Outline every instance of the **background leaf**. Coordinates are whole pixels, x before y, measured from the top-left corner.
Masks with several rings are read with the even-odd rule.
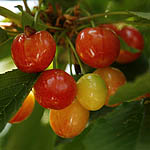
[[[31,90],[33,85],[37,78],[39,74],[30,74],[24,73],[18,70],[14,70],[14,71],[9,72],[0,75],[0,112],[0,130],[1,132],[5,125],[9,120],[17,111],[21,105],[25,98]],[[8,93],[9,91],[9,95]]]
[[[14,149],[17,150],[38,150],[36,149],[48,150],[53,149],[56,137],[56,134],[53,133],[51,128],[48,122],[48,118],[44,118],[46,119],[46,123],[44,123],[40,120],[43,118],[43,114],[44,110],[36,101],[35,105],[36,104],[33,112],[29,118],[19,124],[13,124],[6,136],[0,139],[1,140],[5,140],[2,145],[2,148],[6,150]],[[49,116],[50,115],[46,116],[49,117]],[[8,139],[10,140],[7,140]],[[23,139],[25,140],[22,140]]]
[[[8,37],[7,32],[0,27],[0,36],[1,34],[0,39],[0,44],[8,39]]]
[[[133,103],[129,105],[123,105],[105,117],[99,119],[92,125],[92,129],[90,131],[83,140],[83,144],[85,145],[85,149],[88,150],[96,149],[107,150],[111,150],[109,149],[116,150],[124,150],[128,149],[130,150],[134,150],[134,149],[136,145],[136,140],[138,137],[139,136],[138,132],[139,130],[142,117],[142,111],[143,109],[141,105],[137,103]],[[91,143],[92,141],[92,144],[88,144]]]
[[[146,131],[150,131],[150,118],[149,120],[150,114],[150,100],[149,98],[145,101],[144,106],[144,112],[143,119],[141,123],[141,127],[139,132],[139,136],[137,141],[136,150],[142,150],[140,149],[145,150],[146,150],[150,149],[149,138],[149,132]]]
[[[44,5],[47,6],[49,5],[47,4],[51,4],[53,7],[53,9],[54,7],[56,12],[56,5],[59,5],[62,9],[63,12],[67,10],[68,8],[72,7],[78,3],[80,1],[78,0],[71,1],[69,0],[43,0]]]
[[[137,12],[129,11],[129,13],[130,13],[141,18],[143,18],[149,20],[150,20],[150,13],[141,12]]]
[[[7,18],[11,21],[17,24],[17,25],[21,25],[21,16],[15,13],[8,9],[1,6],[0,7],[0,15],[6,17]]]
[[[23,30],[24,29],[26,25],[27,27],[27,25],[32,27],[38,31],[43,30],[47,29],[46,28],[46,24],[45,26],[44,23],[42,22],[43,21],[38,18],[38,22],[36,24],[34,21],[34,17],[32,16],[28,13],[24,11],[22,6],[21,5],[17,5],[19,6],[15,6],[22,12],[22,21],[21,19],[22,23]]]
[[[31,116],[20,124],[12,125],[6,135],[0,136],[0,149],[9,150],[40,150],[38,149],[47,150],[51,149],[54,150],[98,150],[96,149],[105,150],[149,150],[150,124],[149,120],[150,116],[149,112],[150,108],[148,99],[143,105],[143,101],[135,102],[126,102],[115,108],[104,107],[97,111],[90,112],[90,117],[89,124],[85,130],[78,136],[72,139],[64,139],[57,137],[50,127],[48,121],[49,119],[47,114],[45,119],[46,123],[43,122],[44,114],[49,110],[44,110],[37,102],[35,108]],[[79,3],[81,7],[87,10],[91,15],[107,12],[117,12],[121,11],[126,12],[130,12],[129,15],[118,15],[98,17],[94,19],[95,25],[99,25],[101,23],[117,23],[124,22],[133,25],[139,29],[144,36],[145,44],[143,54],[141,57],[134,62],[127,64],[121,64],[115,63],[111,65],[118,68],[126,75],[128,83],[124,87],[120,88],[114,97],[112,97],[112,102],[116,103],[119,101],[126,101],[137,96],[149,91],[149,76],[148,72],[150,64],[149,62],[150,54],[150,32],[149,28],[150,24],[149,19],[149,15],[150,1],[146,0],[131,0],[119,0],[107,0],[103,1],[101,0],[97,1],[89,0],[76,0],[72,1],[68,0],[43,0],[41,7],[42,14],[48,6],[49,1],[56,12],[56,3],[62,8],[62,12],[72,8],[75,4]],[[0,113],[2,108],[6,109],[0,115],[0,129],[1,131],[9,119],[18,109],[25,98],[31,89],[39,74],[26,74],[17,70],[0,75]],[[49,21],[53,16],[51,24],[46,24],[39,22],[34,25],[35,17],[22,10],[21,9],[22,15],[13,13],[0,7],[0,14],[5,16],[19,25],[20,29],[16,28],[18,32],[23,32],[23,28],[26,25],[32,25],[38,30],[46,30],[50,25],[54,25],[58,14],[54,12],[46,16],[50,16]],[[64,45],[64,47],[57,44],[57,52],[56,56],[57,60],[57,67],[65,70],[66,66],[68,63],[68,54]],[[1,65],[7,58],[11,61],[11,45],[13,37],[10,37],[0,45],[0,57]],[[90,22],[88,19],[87,21],[76,24],[79,29],[89,26]],[[95,71],[91,67],[84,65],[87,72],[91,72]],[[71,40],[75,42],[76,34]],[[39,10],[35,7],[34,14]],[[81,12],[81,17],[86,15]],[[14,102],[13,100],[15,95],[17,96]],[[75,75],[76,80],[80,77]],[[58,38],[60,33],[59,31],[58,31]],[[8,108],[4,107],[8,104]],[[22,22],[23,27],[20,27]]]
[[[0,44],[0,60],[11,55],[11,45],[13,40],[14,39],[10,38],[4,42]]]
[[[149,104],[144,104],[144,105],[139,102],[133,102],[131,103],[127,103],[123,104],[118,107],[112,112],[103,117],[101,117],[96,120],[79,136],[75,138],[67,143],[61,144],[57,147],[58,149],[59,150],[67,150],[72,147],[77,149],[90,150],[96,149],[105,150],[135,150],[139,150],[138,147],[139,143],[141,145],[141,149],[147,150],[145,144],[149,143],[148,142],[143,140],[141,141],[138,139],[149,139],[150,130],[145,130],[149,128],[150,124],[149,120],[148,122],[150,116],[149,112],[150,106]],[[145,127],[144,123],[148,123]],[[147,148],[149,148],[149,145],[147,145]],[[143,108],[148,107],[145,109]],[[143,136],[148,135],[145,137]]]

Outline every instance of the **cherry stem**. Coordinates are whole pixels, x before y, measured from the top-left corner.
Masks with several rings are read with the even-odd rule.
[[[39,5],[38,9],[40,10],[43,0],[39,0]]]
[[[27,13],[32,14],[28,6],[27,1],[28,0],[23,0],[24,5]]]
[[[67,47],[69,59],[69,64],[70,72],[71,76],[73,76],[72,67],[72,63],[71,50],[69,47],[68,43],[67,42]]]
[[[85,71],[83,67],[82,62],[81,62],[79,57],[76,51],[74,46],[68,36],[66,36],[66,39],[72,50],[75,56],[75,58],[76,58],[79,65],[83,74],[85,74]]]
[[[91,15],[87,10],[82,8],[83,12],[85,12],[85,14],[88,14],[86,15],[90,17]],[[91,26],[94,27],[95,27],[95,24],[93,20],[90,20]]]
[[[38,9],[35,14],[34,19],[34,24],[36,25],[38,22],[39,15],[40,13],[41,5],[43,0],[39,0],[39,4]]]
[[[36,30],[32,28],[29,26],[25,26],[24,32],[27,37],[29,37],[37,32],[36,31]]]
[[[39,9],[35,14],[34,19],[34,24],[36,25],[37,24],[40,11]]]
[[[42,26],[49,29],[60,30],[60,31],[65,29],[63,28],[51,26],[44,24],[38,22],[37,25],[40,25],[42,28]]]
[[[116,15],[129,15],[129,12],[125,11],[118,11],[116,12],[108,12],[97,14],[92,15],[84,17],[79,18],[77,21],[83,21],[93,19],[99,17],[107,16]]]

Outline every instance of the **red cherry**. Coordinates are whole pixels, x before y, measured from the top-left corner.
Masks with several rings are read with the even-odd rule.
[[[118,36],[120,32],[120,30],[113,24],[101,24],[100,27],[103,27],[111,30],[117,34]]]
[[[140,100],[145,98],[149,98],[150,97],[150,93],[147,93],[143,95],[136,98],[136,100]]]
[[[76,41],[76,49],[78,54],[83,62],[87,64],[92,67],[96,68],[105,67],[111,65],[117,58],[119,54],[120,50],[120,42],[119,40],[113,32],[104,28],[98,27],[94,27],[96,28],[87,28],[82,30],[78,35]]]
[[[132,62],[138,58],[139,58],[143,50],[144,46],[144,41],[143,37],[140,32],[136,29],[132,27],[126,26],[125,27],[124,26],[120,32],[120,36],[130,47],[135,48],[139,50],[140,50],[140,52],[134,53],[128,52],[130,51],[121,50],[119,55],[117,59],[117,63],[118,62],[122,64],[123,64],[127,63]]]
[[[77,89],[76,87],[76,83],[72,76],[69,75],[69,74],[62,70],[58,69],[51,69],[53,70],[48,70],[43,72],[38,79],[34,86],[34,90],[35,98],[38,102],[39,104],[45,108],[58,109],[62,109],[66,107],[71,104],[75,97]]]
[[[124,74],[119,69],[111,67],[108,67],[104,68],[100,68],[93,72],[101,76],[102,78],[105,82],[107,86],[108,90],[107,99],[106,97],[105,105],[109,107],[114,107],[120,105],[120,103],[115,104],[111,105],[109,105],[109,100],[110,96],[114,95],[118,89],[120,87],[126,83],[126,78]]]
[[[56,48],[56,44],[53,38],[49,32],[45,31],[40,31],[33,34],[29,36],[26,36],[25,33],[23,33],[17,36],[14,40],[12,44],[11,51],[14,62],[18,68],[19,69],[24,72],[30,73],[34,72],[38,72],[42,71],[48,67],[52,61],[55,54]]]

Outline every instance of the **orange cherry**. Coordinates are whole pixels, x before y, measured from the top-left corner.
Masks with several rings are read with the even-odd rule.
[[[24,101],[22,105],[16,114],[10,119],[9,123],[18,123],[23,121],[28,118],[31,114],[33,110],[35,102],[34,96],[32,91],[31,91]]]
[[[93,72],[101,76],[102,78],[106,83],[108,89],[108,93],[105,103],[106,106],[113,107],[120,105],[120,103],[111,105],[107,104],[109,103],[109,99],[111,95],[115,94],[115,93],[119,87],[125,84],[126,82],[126,77],[124,75],[119,69],[111,67],[104,67],[106,68],[102,68],[95,70],[97,71]]]
[[[75,100],[72,104],[65,108],[60,110],[55,110],[51,109],[50,112],[50,124],[54,132],[59,136],[65,138],[72,138],[78,135],[83,131],[86,126],[88,122],[89,116],[89,111],[83,108],[78,101],[79,100]]]

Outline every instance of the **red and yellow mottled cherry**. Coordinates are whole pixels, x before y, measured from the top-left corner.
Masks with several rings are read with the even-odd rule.
[[[115,93],[119,87],[125,84],[126,82],[126,78],[125,76],[119,69],[111,67],[104,67],[106,68],[101,68],[97,69],[94,73],[95,73],[101,76],[102,78],[106,83],[108,90],[108,94],[106,99],[105,104],[106,105],[110,107],[114,107],[119,105],[121,103],[117,104],[109,105],[109,99],[111,95],[115,94]]]
[[[53,59],[55,54],[56,48],[56,44],[52,36],[49,32],[45,31],[40,31],[28,36],[26,36],[25,33],[19,34],[13,41],[11,49],[12,58],[13,58],[15,64],[21,71],[29,73],[36,72],[40,72],[44,70],[49,66]]]
[[[94,68],[99,68],[108,66],[112,64],[117,58],[119,54],[120,50],[120,42],[116,35],[113,32],[102,27],[95,27],[93,28],[86,28],[81,31],[78,35],[76,41],[76,50],[82,61],[86,64]]]
[[[72,104],[65,108],[61,110],[50,110],[50,124],[54,132],[59,136],[65,138],[72,138],[78,135],[83,131],[86,126],[88,122],[89,116],[89,111],[82,107],[78,101],[76,99]]]

